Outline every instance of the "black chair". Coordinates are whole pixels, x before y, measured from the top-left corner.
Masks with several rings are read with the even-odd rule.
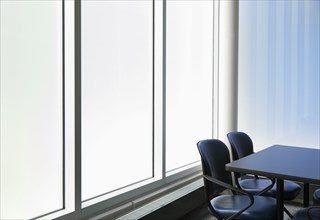
[[[294,215],[293,220],[320,220],[320,207],[318,206],[310,206],[312,207],[304,208],[301,209]]]
[[[320,187],[318,190],[317,188],[314,192],[313,197],[313,201],[315,205],[320,205]]]
[[[273,197],[255,196],[232,185],[232,180],[231,173],[225,170],[225,164],[230,162],[229,150],[223,142],[213,139],[198,141],[197,146],[201,157],[205,189],[208,208],[209,212],[219,220],[226,219],[265,220],[271,220],[276,219],[276,201]],[[228,189],[232,191],[229,195],[223,194]]]
[[[273,182],[269,179],[256,177],[254,178],[241,179],[245,174],[236,173],[235,175],[236,179],[236,183],[238,187],[246,191],[250,192],[254,194],[261,193],[266,196],[276,197],[276,186],[274,185],[266,190],[266,187],[270,186]],[[254,153],[253,148],[253,143],[250,137],[246,133],[242,132],[229,132],[227,136],[231,145],[233,159],[236,160]],[[284,200],[291,200],[295,199],[300,192],[302,188],[297,184],[293,182],[284,180]],[[291,214],[284,206],[284,211],[292,218]]]

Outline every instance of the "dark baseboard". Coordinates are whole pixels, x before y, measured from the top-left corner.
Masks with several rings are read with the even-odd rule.
[[[202,206],[205,202],[205,199],[204,188],[202,187],[188,194],[173,202],[166,205],[147,215],[140,219],[145,220],[161,220],[165,219],[170,220],[178,219],[195,209]]]

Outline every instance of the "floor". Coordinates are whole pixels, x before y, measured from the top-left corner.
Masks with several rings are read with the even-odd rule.
[[[191,212],[179,219],[180,220],[196,220],[194,219],[201,220],[215,220],[216,218],[209,214],[208,210],[206,205],[203,206]],[[288,209],[291,214],[293,214],[301,208],[300,204],[286,204],[286,208]],[[291,220],[291,218],[284,213],[284,220]]]

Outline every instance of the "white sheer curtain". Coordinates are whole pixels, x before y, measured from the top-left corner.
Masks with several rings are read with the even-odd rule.
[[[276,143],[281,144],[295,145],[318,148],[320,144],[320,119],[319,104],[320,98],[319,79],[320,23],[320,1],[240,1],[239,22],[239,83],[238,112],[238,130],[246,132],[252,137],[255,144],[255,150],[259,150]]]

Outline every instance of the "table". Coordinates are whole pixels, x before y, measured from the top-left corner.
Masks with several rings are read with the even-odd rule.
[[[263,150],[227,164],[226,165],[226,170],[229,171],[250,174],[264,176],[272,178],[276,178],[277,196],[276,194],[277,204],[277,219],[283,219],[283,180],[290,180],[304,183],[304,202],[309,201],[309,184],[316,184],[320,185],[320,149],[316,149],[281,145],[274,145]]]

